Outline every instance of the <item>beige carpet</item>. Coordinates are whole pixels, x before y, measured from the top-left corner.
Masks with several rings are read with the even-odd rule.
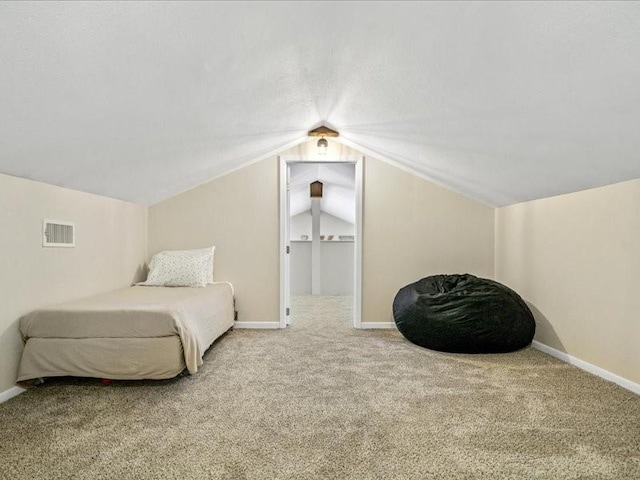
[[[226,335],[208,352],[201,373],[161,382],[117,382],[106,388],[94,380],[67,379],[53,380],[0,406],[0,479],[13,479],[473,479],[640,479],[640,397],[529,348],[512,354],[475,356],[443,354],[422,349],[405,341],[397,331],[355,331],[348,326],[348,301],[340,297],[301,297],[293,303],[293,325],[285,331],[237,330]]]

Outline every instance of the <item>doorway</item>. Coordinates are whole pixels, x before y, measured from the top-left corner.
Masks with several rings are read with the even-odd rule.
[[[341,306],[343,314],[348,311],[348,323],[350,327],[360,328],[361,320],[362,212],[362,185],[363,157],[351,157],[338,160],[310,160],[292,157],[280,157],[280,328],[286,328],[296,316],[294,310],[323,302],[327,305]]]

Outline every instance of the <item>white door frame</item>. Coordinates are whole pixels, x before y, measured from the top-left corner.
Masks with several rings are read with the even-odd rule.
[[[353,328],[361,328],[362,300],[362,236],[363,172],[364,156],[350,156],[337,159],[321,159],[296,156],[278,156],[279,166],[280,232],[280,312],[279,328],[287,328],[287,309],[291,306],[287,304],[290,299],[290,274],[288,250],[290,246],[288,241],[290,220],[289,213],[289,165],[296,163],[324,163],[355,164],[355,206],[356,210],[355,221],[354,258],[354,283]]]

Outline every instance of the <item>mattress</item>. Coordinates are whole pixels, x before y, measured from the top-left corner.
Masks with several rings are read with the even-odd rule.
[[[233,287],[228,282],[218,282],[202,288],[135,286],[33,311],[20,320],[20,331],[25,344],[18,374],[18,383],[41,377],[68,375],[120,379],[167,378],[175,375],[185,368],[193,375],[202,364],[203,354],[216,339],[234,325]]]

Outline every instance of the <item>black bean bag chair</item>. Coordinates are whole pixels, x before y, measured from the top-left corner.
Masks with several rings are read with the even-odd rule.
[[[530,344],[535,332],[535,323],[532,313],[518,294],[501,283],[467,274],[462,275],[437,275],[424,278],[399,290],[393,302],[393,313],[396,325],[406,339],[417,345],[439,351],[459,353],[495,353],[508,352],[520,349]]]

